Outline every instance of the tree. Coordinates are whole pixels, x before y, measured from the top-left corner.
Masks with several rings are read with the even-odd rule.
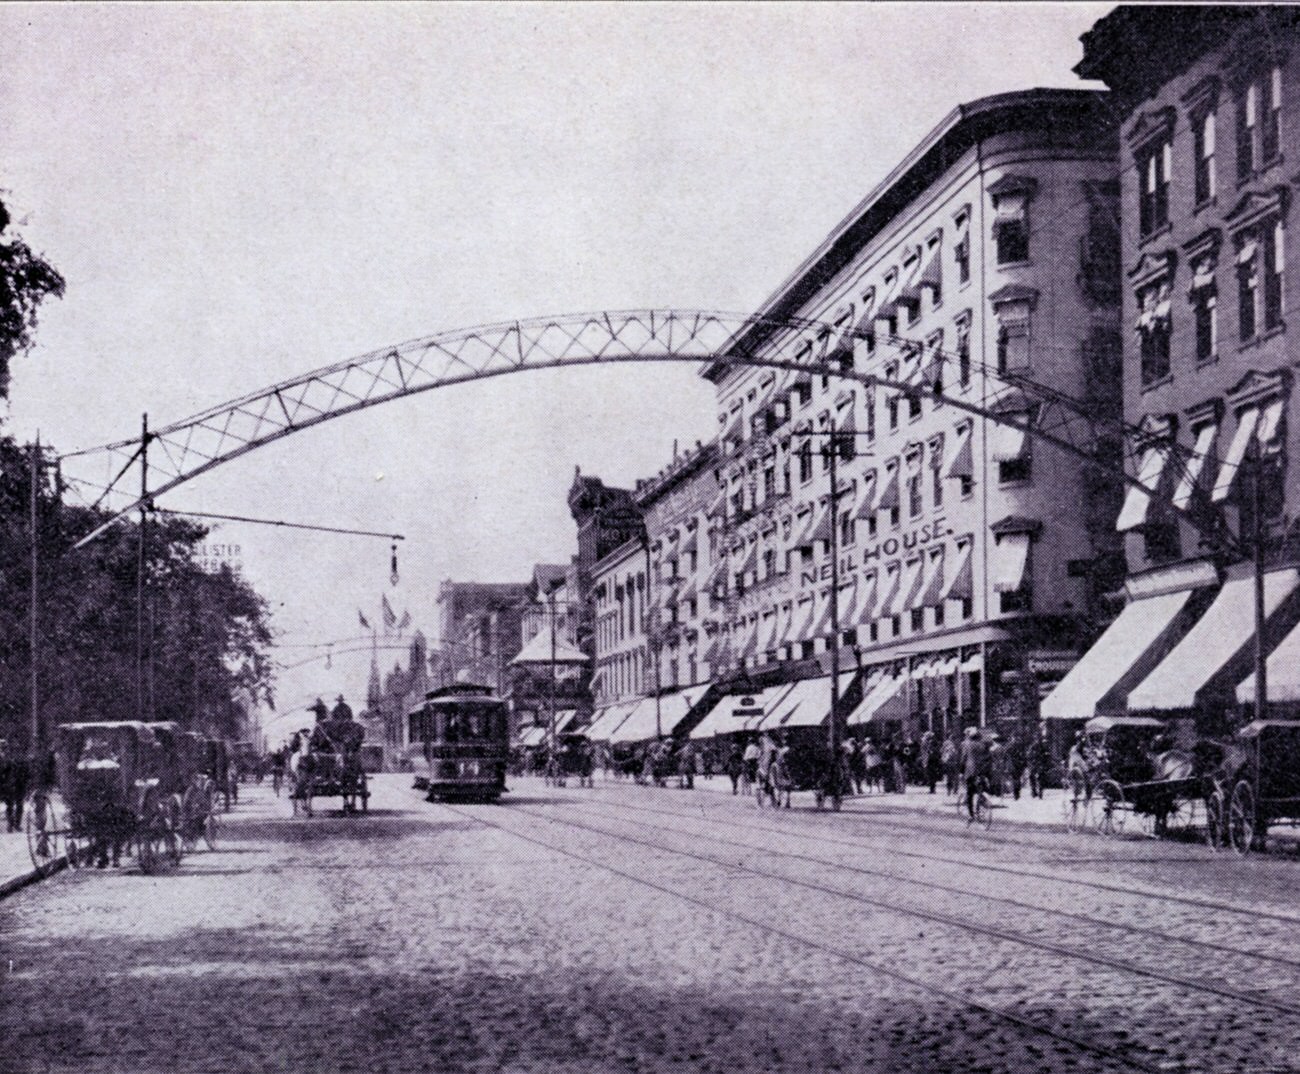
[[[140,711],[137,686],[138,522],[124,518],[82,549],[71,549],[77,538],[108,519],[102,512],[61,505],[54,475],[47,471],[40,486],[37,535],[39,568],[38,679],[42,723],[134,719]],[[267,651],[272,641],[266,604],[245,580],[227,567],[215,572],[202,569],[196,552],[209,530],[191,521],[169,516],[150,520],[146,564],[148,583],[144,622],[151,674],[145,718],[170,719],[203,732],[230,738],[240,735],[249,703],[271,700],[272,677]],[[0,736],[25,741],[30,709],[29,589],[30,585],[29,455],[10,438],[0,438],[0,637],[8,643],[0,646]]]
[[[39,307],[48,297],[63,297],[66,282],[61,274],[41,256],[33,252],[22,238],[8,231],[11,221],[7,207],[0,200],[0,399],[8,397],[11,363],[14,357],[27,352],[33,345]]]

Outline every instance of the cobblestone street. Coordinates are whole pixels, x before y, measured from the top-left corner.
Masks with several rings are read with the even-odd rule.
[[[408,777],[383,776],[368,817],[298,819],[265,788],[253,789],[228,817],[218,851],[191,855],[174,875],[67,871],[0,903],[2,1067],[14,1071],[443,1070],[1067,1070],[1280,1071],[1297,1069],[1300,957],[1292,899],[1297,863],[1289,856],[1243,861],[1192,846],[1141,840],[1113,841],[1009,824],[979,833],[952,817],[924,815],[883,798],[858,800],[842,815],[760,811],[748,799],[599,782],[594,792],[519,780],[504,806],[430,806],[407,789]]]

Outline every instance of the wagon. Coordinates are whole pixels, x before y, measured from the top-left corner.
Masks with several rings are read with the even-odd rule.
[[[362,763],[360,749],[365,730],[354,721],[328,721],[317,726],[296,768],[291,796],[295,814],[312,815],[314,798],[341,797],[344,814],[368,811],[369,790],[367,774]]]
[[[65,854],[69,865],[118,863],[123,853],[135,852],[143,872],[156,872],[179,864],[182,854],[181,824],[182,800],[176,789],[175,758],[164,746],[151,725],[137,722],[61,724],[55,741],[56,781],[61,795],[62,807],[47,788],[37,791],[26,823],[29,851],[38,868]]]
[[[1218,772],[1208,808],[1216,821],[1217,844],[1230,846],[1241,854],[1264,849],[1269,828],[1279,825],[1300,826],[1300,722],[1266,719],[1253,721],[1239,731]]]
[[[216,813],[216,790],[208,770],[209,743],[207,739],[194,732],[181,730],[175,723],[165,722],[150,725],[159,740],[166,759],[167,790],[181,797],[181,816],[180,827],[182,843],[187,851],[194,849],[201,839],[210,849],[215,849],[218,824]]]
[[[1134,822],[1160,835],[1190,831],[1196,816],[1196,804],[1204,800],[1205,778],[1197,753],[1171,748],[1162,741],[1168,732],[1165,723],[1154,718],[1133,716],[1103,716],[1091,718],[1085,726],[1090,788],[1094,804],[1096,828],[1104,835],[1118,835]],[[1077,773],[1070,786],[1077,783]]]

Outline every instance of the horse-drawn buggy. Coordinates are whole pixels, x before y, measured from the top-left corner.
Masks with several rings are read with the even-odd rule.
[[[1087,720],[1082,741],[1073,753],[1067,774],[1065,804],[1067,826],[1075,829],[1085,827],[1089,814],[1101,834],[1118,835],[1131,826],[1159,835],[1189,832],[1196,818],[1197,803],[1204,801],[1208,766],[1206,750],[1189,751],[1172,748],[1165,722],[1143,716],[1099,716]]]
[[[180,833],[185,851],[193,850],[202,839],[210,849],[215,849],[218,824],[216,814],[217,791],[209,772],[209,742],[204,736],[180,728],[173,722],[150,724],[158,738],[165,757],[166,791],[179,796],[181,802]]]
[[[364,728],[356,721],[330,719],[319,723],[302,743],[293,769],[291,798],[295,815],[312,816],[314,798],[340,797],[345,814],[368,811],[369,790],[368,779],[361,755]]]
[[[175,768],[177,754],[166,747],[152,724],[134,722],[61,724],[55,742],[56,781],[63,807],[48,787],[36,791],[27,820],[28,845],[33,860],[39,867],[65,853],[70,865],[118,865],[122,854],[134,851],[144,872],[155,872],[178,865],[182,855],[182,795],[178,791],[180,777]]]
[[[1265,719],[1251,722],[1240,730],[1226,752],[1213,781],[1213,789],[1207,802],[1208,828],[1211,845],[1230,846],[1241,854],[1264,849],[1269,828],[1283,824],[1300,827],[1300,722]]]

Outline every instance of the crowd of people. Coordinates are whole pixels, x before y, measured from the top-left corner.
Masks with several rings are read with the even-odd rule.
[[[594,770],[601,769],[607,778],[663,787],[694,788],[696,778],[711,779],[718,775],[730,780],[733,795],[756,793],[764,801],[788,806],[791,790],[839,786],[843,795],[896,794],[918,786],[935,795],[941,783],[950,798],[966,794],[969,808],[976,789],[1020,799],[1022,792],[1041,798],[1050,757],[1041,731],[1021,729],[1005,734],[997,730],[968,728],[964,733],[954,730],[947,738],[928,730],[916,737],[901,733],[846,735],[838,766],[831,766],[820,736],[808,736],[796,746],[781,732],[726,735],[700,743],[666,736],[651,742],[614,746],[592,742],[580,735],[562,735],[552,756],[545,743],[517,758],[515,771],[542,774],[557,785],[576,777],[580,786],[590,785]]]

